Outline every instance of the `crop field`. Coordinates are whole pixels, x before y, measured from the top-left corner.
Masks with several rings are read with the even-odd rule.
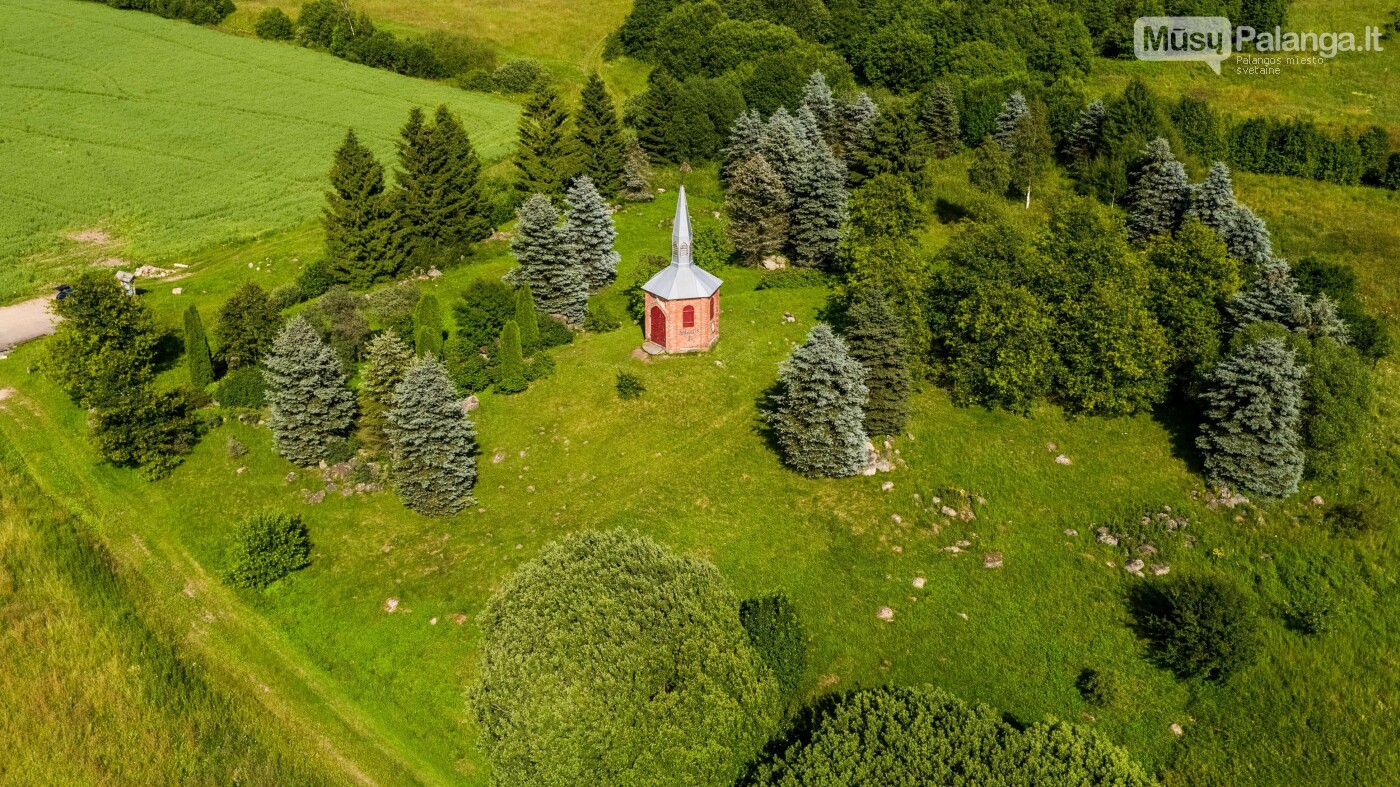
[[[0,181],[0,302],[14,299],[48,283],[84,260],[118,257],[140,262],[166,262],[208,247],[243,240],[304,223],[318,213],[332,153],[352,125],[383,159],[393,154],[393,141],[411,106],[449,105],[463,119],[483,157],[494,159],[506,154],[515,129],[516,106],[504,100],[366,68],[301,48],[240,38],[211,30],[77,0],[0,0],[0,154],[7,174]]]

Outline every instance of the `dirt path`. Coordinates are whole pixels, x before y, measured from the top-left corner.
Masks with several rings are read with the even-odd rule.
[[[48,310],[52,297],[41,297],[9,306],[0,307],[0,352],[7,352],[15,346],[36,338],[52,334],[57,321],[56,317]]]

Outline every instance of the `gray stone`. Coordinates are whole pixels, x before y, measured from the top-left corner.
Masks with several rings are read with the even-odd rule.
[[[1003,563],[1003,556],[1001,552],[989,552],[983,554],[983,564],[985,568],[993,569],[1002,567]]]
[[[326,494],[325,490],[321,490],[311,494],[307,498],[307,502],[310,504],[318,504],[324,501]]]
[[[1155,576],[1160,576],[1168,574],[1170,570],[1169,566],[1165,564],[1155,564],[1151,566],[1151,573]]]
[[[877,612],[877,619],[886,622],[892,622],[894,618],[894,611],[889,606],[881,606]]]
[[[1137,559],[1128,560],[1124,565],[1124,569],[1133,573],[1141,573],[1145,565],[1144,561]]]

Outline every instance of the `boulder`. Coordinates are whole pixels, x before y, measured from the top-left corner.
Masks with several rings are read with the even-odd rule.
[[[469,395],[461,401],[460,406],[463,414],[468,414],[478,409],[480,405],[480,399],[475,395]]]
[[[1003,556],[1001,552],[989,552],[983,554],[983,567],[991,569],[1000,568],[1003,564]]]
[[[761,263],[762,267],[767,270],[775,270],[782,269],[787,267],[788,261],[784,256],[778,255],[773,255],[764,258]]]
[[[886,622],[892,622],[894,618],[894,611],[889,606],[881,606],[877,612],[877,619]]]
[[[1140,574],[1145,566],[1144,560],[1136,559],[1128,560],[1124,565],[1124,569],[1132,573]]]
[[[1151,573],[1155,576],[1162,576],[1168,574],[1170,570],[1169,566],[1165,564],[1155,564],[1151,566]]]
[[[1064,465],[1068,465],[1072,464],[1072,460],[1064,454],[1059,454],[1061,455],[1056,456],[1055,461],[1058,464]]]

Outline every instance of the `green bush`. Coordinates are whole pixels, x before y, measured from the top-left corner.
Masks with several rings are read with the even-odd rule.
[[[511,287],[498,280],[476,279],[466,286],[462,296],[462,301],[453,306],[453,317],[458,329],[457,335],[466,347],[477,348],[492,344],[499,336],[506,322],[515,316],[515,294]]]
[[[477,346],[471,345],[458,334],[448,340],[444,347],[445,363],[449,377],[460,393],[476,393],[486,390],[491,384],[491,374],[488,359],[481,354]]]
[[[619,397],[625,400],[633,400],[639,398],[646,389],[644,384],[640,378],[630,373],[623,371],[618,371],[616,381],[616,389]]]
[[[791,289],[815,287],[824,287],[828,282],[828,277],[819,270],[808,268],[787,267],[764,272],[755,288],[756,290],[779,289]]]
[[[549,377],[555,371],[556,365],[554,359],[544,352],[538,352],[524,363],[524,374],[526,382],[532,382]]]
[[[270,40],[291,40],[294,36],[295,30],[293,21],[284,11],[276,7],[269,7],[260,12],[256,19],[254,27],[256,35],[260,38]]]
[[[1162,583],[1141,585],[1135,589],[1133,600],[1139,632],[1154,645],[1154,658],[1181,678],[1202,677],[1209,680],[1222,681],[1252,663],[1257,653],[1258,618],[1251,597],[1223,577],[1178,575]]]
[[[353,436],[348,438],[342,437],[332,437],[326,441],[324,453],[324,460],[329,464],[339,464],[350,461],[356,456],[361,445],[360,441]]]
[[[265,383],[260,367],[241,367],[232,371],[220,381],[216,389],[215,398],[222,407],[261,409],[265,404]]]
[[[304,266],[297,276],[296,283],[303,295],[307,299],[319,297],[329,290],[335,283],[334,275],[328,263],[324,259],[311,262]]]
[[[306,300],[300,287],[296,282],[276,287],[268,296],[268,301],[272,308],[278,311],[283,311]]]
[[[773,672],[786,698],[790,700],[795,698],[807,667],[806,632],[794,604],[785,593],[777,592],[746,600],[740,605],[740,620],[754,648]],[[619,379],[619,392],[621,393],[621,373]]]
[[[235,459],[240,458],[248,453],[248,447],[235,437],[230,437],[226,443],[226,450],[229,457]]]
[[[607,307],[597,304],[590,304],[583,325],[585,331],[593,333],[605,333],[617,330],[621,327],[621,322]]]
[[[230,552],[224,578],[231,585],[244,588],[263,589],[291,573],[308,565],[311,546],[307,529],[297,516],[279,513],[263,513],[250,516],[240,525]]]
[[[1372,505],[1363,502],[1337,503],[1329,507],[1323,518],[1333,532],[1343,536],[1356,537],[1377,529],[1381,523],[1376,511]]]
[[[548,78],[548,73],[539,62],[529,59],[514,59],[502,64],[492,75],[492,82],[497,90],[508,93],[529,93]]]
[[[548,349],[573,343],[574,333],[561,321],[541,312],[538,317],[539,337],[539,343],[540,349]]]
[[[1085,669],[1081,673],[1077,682],[1077,686],[1085,700],[1096,707],[1112,709],[1123,707],[1128,698],[1128,690],[1120,676],[1115,672],[1091,669]]]

